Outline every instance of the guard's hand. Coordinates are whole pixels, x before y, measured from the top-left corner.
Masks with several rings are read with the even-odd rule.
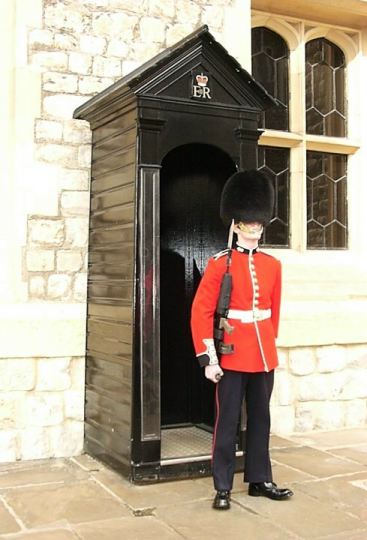
[[[220,364],[211,364],[213,365],[209,365],[205,366],[205,377],[210,380],[214,383],[218,383],[221,378],[222,378],[223,374],[223,372],[219,365]]]

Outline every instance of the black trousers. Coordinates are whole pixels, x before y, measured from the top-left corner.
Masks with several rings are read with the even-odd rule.
[[[253,373],[224,370],[224,375],[217,385],[216,394],[216,419],[213,440],[212,469],[215,490],[232,490],[235,462],[235,449],[238,424],[244,397],[246,401],[247,419],[244,478],[244,482],[272,482],[272,473],[269,452],[270,418],[269,404],[274,382],[274,371]]]

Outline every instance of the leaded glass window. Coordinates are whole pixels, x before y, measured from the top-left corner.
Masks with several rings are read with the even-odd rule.
[[[307,248],[317,248],[334,249],[347,247],[347,156],[323,152],[307,151]]]
[[[275,190],[275,194],[274,217],[264,231],[262,239],[262,244],[274,247],[289,247],[289,149],[285,148],[280,148],[260,146],[258,149],[258,169],[266,171],[273,181]]]
[[[324,38],[318,38],[306,43],[306,132],[312,134],[342,137],[346,136],[345,91],[345,56],[339,47]]]
[[[252,30],[252,74],[255,79],[264,86],[267,91],[283,105],[269,108],[263,115],[261,127],[278,130],[288,130],[288,103],[289,99],[288,82],[288,74],[289,50],[285,41],[282,37],[273,31],[264,27],[257,27]]]

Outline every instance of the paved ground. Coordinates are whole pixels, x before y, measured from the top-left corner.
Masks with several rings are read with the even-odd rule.
[[[232,508],[228,513],[211,510],[213,491],[210,478],[172,482],[147,486],[133,486],[98,462],[86,455],[75,458],[4,464],[0,465],[0,538],[6,540],[181,540],[294,539],[367,540],[367,428],[296,436],[286,440],[272,436],[272,454],[275,478],[279,485],[293,487],[295,495],[290,501],[277,502],[248,496],[240,475],[236,476]]]

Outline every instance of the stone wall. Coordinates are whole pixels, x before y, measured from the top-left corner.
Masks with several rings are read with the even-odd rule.
[[[367,423],[367,345],[350,345],[341,346],[305,347],[279,350],[280,365],[275,376],[275,385],[272,400],[272,432],[280,434],[318,430],[326,430],[362,426]]]
[[[34,119],[34,162],[37,169],[37,183],[44,186],[44,197],[35,206],[39,211],[28,215],[27,243],[25,247],[24,278],[28,283],[29,300],[66,301],[85,301],[88,208],[89,204],[90,132],[86,122],[72,120],[72,113],[76,107],[164,49],[176,42],[202,24],[207,23],[213,32],[220,32],[223,27],[225,8],[231,6],[232,0],[180,0],[146,0],[137,2],[133,0],[44,0],[42,26],[28,29],[28,63],[41,74],[41,116]]]
[[[82,451],[83,444],[84,418],[84,358],[66,358],[16,358],[0,360],[0,461],[9,461],[77,455]]]

